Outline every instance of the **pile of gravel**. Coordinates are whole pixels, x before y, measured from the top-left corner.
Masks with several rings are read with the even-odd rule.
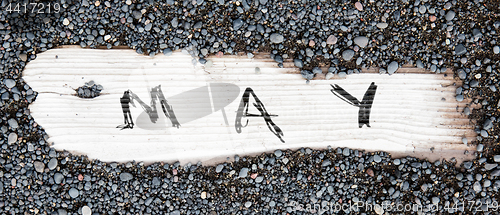
[[[103,90],[103,86],[99,84],[95,84],[94,81],[89,81],[91,82],[86,82],[84,86],[79,87],[75,90],[77,93],[76,95],[81,98],[94,98],[99,96],[101,91]]]
[[[484,213],[494,214],[498,201],[500,149],[498,140],[500,104],[499,87],[500,50],[498,40],[500,25],[500,4],[495,0],[457,1],[396,0],[380,1],[368,0],[359,2],[311,0],[280,2],[265,0],[193,0],[175,1],[132,0],[120,1],[61,0],[59,12],[31,13],[2,11],[0,15],[0,58],[0,197],[0,214],[7,214],[245,214],[300,214],[294,202],[307,208],[307,204],[350,203],[382,205],[389,203],[428,206],[436,204],[440,213],[460,211],[464,214]],[[64,152],[55,151],[46,142],[47,134],[33,119],[27,106],[38,96],[20,77],[27,63],[35,59],[36,54],[58,46],[72,44],[93,48],[102,47],[128,46],[138,53],[153,56],[160,53],[167,55],[182,48],[204,64],[208,55],[235,54],[243,51],[250,59],[257,52],[268,52],[280,67],[284,61],[291,61],[302,70],[301,74],[308,80],[322,72],[319,67],[329,67],[327,77],[348,75],[361,72],[364,67],[379,67],[381,73],[393,74],[403,65],[408,64],[437,73],[452,69],[456,77],[464,81],[457,90],[457,100],[472,99],[471,105],[461,111],[476,122],[477,140],[464,140],[464,144],[478,144],[477,159],[455,167],[454,161],[430,162],[413,158],[392,159],[387,153],[367,153],[345,149],[282,151],[250,158],[242,158],[213,167],[157,163],[147,166],[141,163],[109,164]],[[382,209],[360,210],[364,214],[382,214]],[[387,211],[391,214],[408,214],[403,211]],[[4,10],[10,3],[4,0],[1,5]]]

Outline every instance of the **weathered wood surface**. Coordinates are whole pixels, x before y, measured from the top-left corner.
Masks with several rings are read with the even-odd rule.
[[[212,57],[213,67],[207,68],[200,64],[193,66],[191,57],[178,52],[170,56],[159,55],[152,58],[137,54],[132,50],[96,50],[68,47],[60,49],[52,49],[36,56],[38,58],[27,65],[23,77],[32,88],[40,94],[30,108],[35,120],[48,132],[54,148],[83,154],[105,161],[179,161],[183,163],[202,161],[207,164],[221,161],[236,154],[249,155],[281,149],[341,147],[347,147],[371,151],[380,150],[399,156],[408,155],[432,159],[455,157],[459,161],[471,158],[472,153],[464,154],[465,150],[472,151],[476,148],[462,143],[463,136],[471,140],[476,137],[472,125],[462,112],[467,102],[456,102],[455,97],[456,82],[451,75],[431,74],[417,68],[403,68],[393,75],[381,75],[369,70],[342,79],[337,76],[325,81],[322,74],[306,85],[299,70],[288,65],[284,68],[277,68],[275,61],[257,57],[253,59],[233,56]],[[158,85],[181,122],[180,128],[173,127],[157,102],[159,120],[153,124],[136,101],[130,111],[136,127],[122,130],[115,127],[124,122],[120,99],[126,90],[131,90],[149,106],[151,98],[149,90]],[[236,133],[235,120],[244,91],[248,86],[252,89],[269,114],[278,116],[270,118],[283,132],[283,144],[278,135],[273,134],[262,117],[248,117],[241,120],[244,126],[248,118],[248,126],[241,128],[241,133]],[[377,85],[369,120],[370,127],[359,128],[358,119],[359,108],[349,104],[333,94],[331,84],[337,84],[360,101],[372,82]],[[101,96],[93,99],[83,99],[76,96],[75,89],[92,80],[104,87]],[[256,98],[250,97],[248,113],[261,114],[253,105]],[[255,67],[260,67],[260,74],[256,74]]]

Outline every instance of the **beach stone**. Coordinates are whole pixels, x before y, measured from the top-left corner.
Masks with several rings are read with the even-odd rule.
[[[500,52],[500,47],[498,46],[494,46],[493,49],[494,54],[499,54]]]
[[[493,128],[493,124],[492,120],[488,119],[487,118],[483,124],[483,129],[486,130],[491,130],[489,129]]]
[[[388,66],[387,70],[388,74],[392,75],[393,74],[397,71],[399,67],[398,62],[394,61],[392,61]]]
[[[53,170],[57,167],[58,163],[57,159],[55,158],[53,158],[49,161],[48,166],[49,170]]]
[[[236,31],[240,29],[243,25],[244,24],[243,20],[239,19],[237,19],[233,21],[233,29]]]
[[[42,173],[43,172],[45,167],[44,163],[39,161],[35,161],[34,164],[35,170],[40,173]]]
[[[496,155],[493,157],[495,162],[500,162],[500,155]]]
[[[247,176],[249,169],[247,168],[242,168],[239,173],[239,177],[242,178],[248,177]]]
[[[225,167],[221,164],[219,164],[216,168],[216,173],[220,173],[223,169]]]
[[[449,10],[445,16],[445,18],[447,21],[451,21],[455,16],[455,12],[450,10],[450,12]]]
[[[22,61],[27,61],[27,55],[23,53],[24,54],[20,54],[19,57]]]
[[[343,50],[342,56],[345,61],[350,61],[353,57],[355,53],[353,50],[349,49],[344,51]]]
[[[334,74],[330,72],[328,72],[325,77],[326,80],[328,80],[334,77]]]
[[[207,193],[206,192],[202,192],[200,195],[201,200],[202,199],[206,199],[207,197]]]
[[[466,79],[467,75],[467,73],[462,69],[461,68],[458,72],[458,77],[463,80]]]
[[[283,35],[276,33],[274,33],[270,35],[270,41],[273,43],[281,43],[285,40],[284,39]]]
[[[17,141],[18,137],[16,133],[10,133],[8,136],[8,141],[7,141],[9,145],[15,143]]]
[[[360,37],[356,37],[354,40],[354,43],[358,45],[358,46],[362,48],[366,47],[369,41],[369,39],[367,37],[363,36],[358,36]]]
[[[12,79],[4,79],[3,82],[8,89],[9,89],[13,88],[16,84],[16,82]]]
[[[294,65],[299,68],[302,68],[303,66],[303,61],[299,59],[294,59]]]
[[[308,80],[313,79],[314,77],[314,73],[308,70],[301,70],[301,73],[302,77]]]
[[[82,211],[82,215],[91,215],[92,213],[92,212],[89,206],[83,206],[81,210]]]
[[[314,67],[312,71],[314,74],[322,74],[322,70],[318,67]]]
[[[69,194],[71,198],[77,198],[79,196],[79,192],[76,188],[72,188],[68,191],[68,195]]]
[[[457,56],[465,54],[467,51],[467,50],[462,44],[458,44],[455,48],[455,55],[459,55]]]
[[[263,181],[264,177],[262,176],[258,176],[255,180],[256,183],[261,183]]]
[[[355,5],[356,9],[360,11],[363,11],[363,6],[360,2],[356,2]]]
[[[495,163],[494,164],[486,163],[484,166],[487,171],[491,170],[497,167],[499,165]]]
[[[57,184],[59,184],[63,181],[64,177],[61,173],[55,173],[54,176],[54,182]]]
[[[381,29],[384,29],[388,27],[388,23],[382,22],[381,22],[377,24],[377,27]]]
[[[330,35],[327,39],[326,43],[329,45],[336,44],[338,40],[338,38],[336,36],[332,35]]]
[[[123,172],[125,173],[121,173],[120,176],[119,175],[121,181],[128,181],[132,179],[133,179],[133,175],[129,173]]]
[[[477,181],[473,184],[473,190],[477,193],[481,191],[482,189],[482,188],[481,184]]]
[[[282,156],[282,151],[280,150],[276,150],[274,153],[274,155],[278,158]]]

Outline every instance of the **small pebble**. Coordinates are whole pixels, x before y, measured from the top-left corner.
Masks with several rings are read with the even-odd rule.
[[[355,5],[356,9],[360,11],[363,11],[363,6],[360,2],[356,2]]]
[[[75,188],[71,188],[68,193],[69,194],[71,198],[77,198],[79,195],[79,191]]]
[[[92,213],[91,209],[89,209],[91,208],[87,206],[83,206],[81,210],[82,211],[82,215],[91,215]]]

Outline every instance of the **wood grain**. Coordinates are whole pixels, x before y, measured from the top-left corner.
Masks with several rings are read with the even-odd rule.
[[[105,161],[179,161],[183,163],[202,161],[206,164],[223,161],[236,154],[249,155],[280,149],[347,147],[371,151],[380,150],[399,156],[415,156],[432,160],[455,157],[459,161],[471,159],[473,153],[463,154],[466,150],[473,152],[475,147],[462,144],[462,138],[474,139],[476,135],[472,124],[462,112],[468,101],[456,102],[455,89],[459,84],[448,69],[447,74],[432,74],[425,70],[414,68],[400,68],[395,75],[380,75],[373,69],[363,70],[363,73],[325,80],[322,73],[307,85],[298,70],[286,62],[284,68],[278,68],[276,63],[262,54],[252,60],[242,56],[209,57],[214,66],[207,68],[200,64],[193,66],[191,57],[176,51],[172,56],[158,55],[154,57],[139,55],[129,49],[95,50],[72,47],[64,47],[44,52],[26,66],[23,77],[32,88],[39,93],[36,100],[29,108],[37,123],[43,127],[49,135],[54,148],[83,154]],[[150,98],[148,89],[161,84],[161,88],[175,111],[185,115],[208,108],[214,111],[214,102],[205,107],[204,98],[189,98],[181,99],[174,97],[190,90],[208,87],[213,94],[212,83],[234,84],[240,88],[236,98],[221,110],[211,112],[204,116],[182,124],[180,128],[173,128],[158,106],[160,118],[157,123],[150,123],[139,106],[130,109],[134,120],[143,123],[142,128],[138,125],[133,129],[120,130],[115,127],[124,122],[120,103],[124,90],[131,90],[149,105]],[[262,117],[249,117],[249,124],[238,134],[235,129],[235,118],[244,90],[248,87],[252,88],[269,113],[279,115],[271,118],[283,131],[284,144],[270,131]],[[372,81],[378,86],[370,116],[370,127],[358,127],[358,108],[348,104],[332,94],[330,84],[337,84],[360,100]],[[105,87],[100,97],[92,99],[83,99],[76,96],[75,89],[91,80]],[[249,112],[259,114],[258,110],[252,106],[252,97]],[[260,74],[255,73],[256,66],[260,68]],[[206,98],[214,100],[214,94]]]

